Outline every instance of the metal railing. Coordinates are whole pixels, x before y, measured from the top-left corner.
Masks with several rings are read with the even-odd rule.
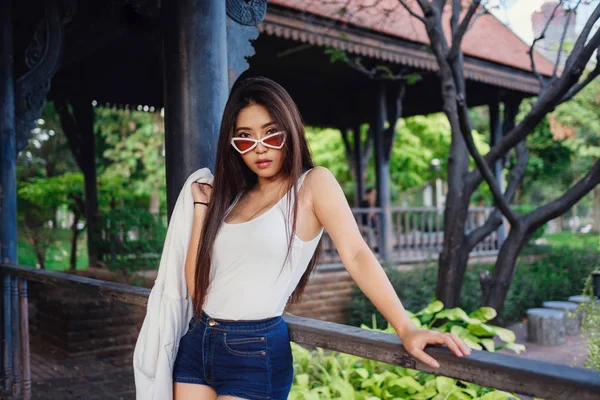
[[[440,362],[440,368],[435,370],[417,361],[405,351],[396,335],[366,330],[361,328],[285,314],[284,318],[289,328],[291,340],[301,345],[314,346],[344,353],[475,383],[484,386],[550,400],[591,400],[600,398],[600,373],[588,370],[526,359],[508,355],[474,350],[469,357],[457,358],[445,347],[430,347],[426,351]],[[85,296],[95,295],[132,304],[145,306],[150,290],[123,284],[109,282],[52,271],[39,270],[28,267],[0,264],[0,270],[5,276],[4,295],[16,296],[12,284],[7,286],[5,282],[17,282],[19,308],[9,311],[10,318],[5,318],[4,334],[10,337],[15,331],[25,344],[28,339],[26,282],[30,280],[49,285],[77,289]],[[12,354],[21,355],[22,363],[19,370],[13,368],[13,364],[7,362],[6,351],[4,359],[5,384],[13,388],[12,393],[21,393],[24,399],[32,398],[29,372],[29,349],[24,346],[11,349]]]
[[[389,240],[391,251],[386,261],[397,262],[415,262],[432,260],[437,258],[442,250],[444,234],[443,225],[443,209],[434,207],[392,207],[390,210],[391,232]],[[384,212],[382,208],[352,208],[353,213],[363,237],[376,256],[383,261],[381,250],[383,245],[382,229],[381,229]],[[493,210],[489,207],[473,207],[469,209],[465,229],[468,232],[483,225]],[[490,255],[497,254],[500,244],[497,232],[492,232],[472,250],[471,255]],[[325,231],[323,238],[321,261],[326,264],[342,262],[329,235]]]

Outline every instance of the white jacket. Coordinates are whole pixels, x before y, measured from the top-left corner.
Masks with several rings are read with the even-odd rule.
[[[193,198],[191,188],[192,182],[213,183],[213,176],[208,168],[203,168],[191,174],[184,184],[174,207],[168,227],[157,276],[147,302],[147,312],[136,343],[133,358],[134,374],[137,400],[173,400],[172,371],[180,340],[184,333],[193,311],[191,297],[187,298],[188,292],[185,279],[185,260],[190,239],[193,219]]]

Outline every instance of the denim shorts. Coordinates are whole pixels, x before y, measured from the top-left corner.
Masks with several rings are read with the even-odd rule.
[[[191,317],[187,333],[181,338],[177,355],[173,369],[173,382],[203,384],[212,387],[218,395],[228,395],[253,400],[273,399],[271,400],[287,399],[293,380],[293,361],[287,324],[281,316],[260,320],[227,321],[211,318],[203,311],[198,319]]]

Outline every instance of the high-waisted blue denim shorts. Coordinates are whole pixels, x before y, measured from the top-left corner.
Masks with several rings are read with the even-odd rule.
[[[293,380],[293,361],[287,324],[281,316],[260,320],[227,321],[211,318],[203,311],[198,319],[191,317],[187,333],[181,338],[173,370],[173,382],[203,384],[212,387],[218,395],[228,395],[253,400],[278,399],[287,399]]]

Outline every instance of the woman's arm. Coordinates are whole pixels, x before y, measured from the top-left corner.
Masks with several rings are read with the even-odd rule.
[[[409,353],[431,367],[440,367],[437,362],[423,351],[427,344],[446,344],[457,356],[470,355],[470,350],[460,339],[453,335],[444,333],[419,329],[412,323],[382,267],[362,237],[360,233],[354,217],[341,188],[331,173],[325,168],[317,167],[310,175],[310,183],[313,212],[332,238],[344,265],[349,274],[359,287],[397,332],[404,346]]]
[[[185,262],[185,277],[189,295],[193,298],[194,296],[196,263],[200,245],[200,240],[205,220],[208,206],[200,204],[195,204],[194,207],[193,222],[191,235]],[[208,184],[193,183],[192,188],[193,198],[195,202],[197,201],[207,203],[210,201],[211,188]]]

